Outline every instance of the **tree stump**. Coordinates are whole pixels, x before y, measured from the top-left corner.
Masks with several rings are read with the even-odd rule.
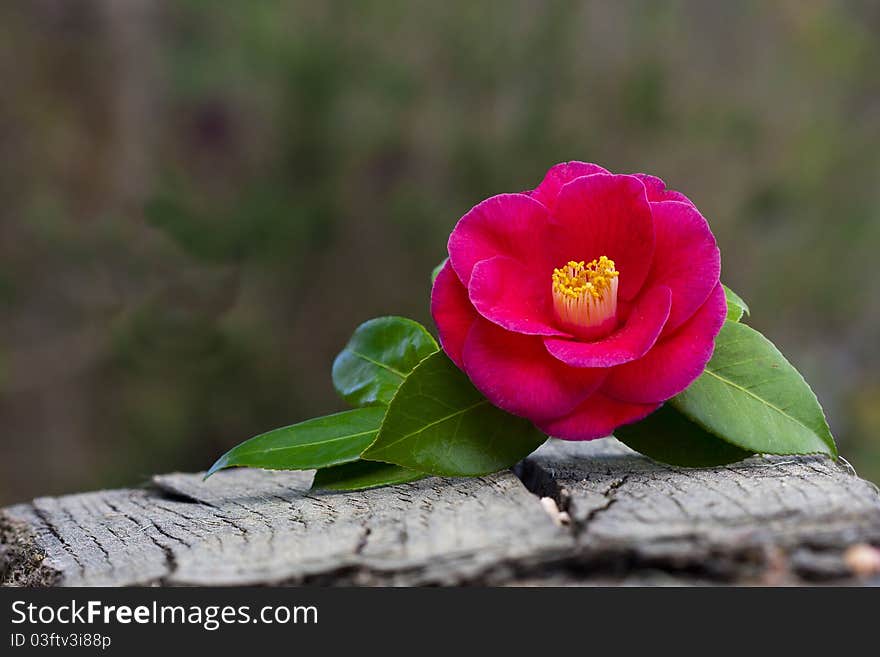
[[[0,581],[7,585],[45,586],[136,585],[266,585],[307,584],[408,585],[729,584],[880,583],[880,495],[876,486],[857,477],[847,466],[822,457],[755,457],[733,466],[705,469],[662,467],[611,439],[586,443],[549,442],[511,471],[473,479],[431,478],[403,485],[358,492],[311,492],[312,472],[274,472],[244,469],[221,472],[204,483],[200,474],[155,475],[148,486],[39,499],[0,510]]]

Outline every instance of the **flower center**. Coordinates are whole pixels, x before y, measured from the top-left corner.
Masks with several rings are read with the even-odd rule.
[[[610,333],[616,326],[618,279],[620,272],[616,271],[614,261],[603,256],[588,263],[571,261],[561,268],[554,269],[552,280],[553,303],[556,316],[562,327],[580,337],[588,339],[596,339]]]

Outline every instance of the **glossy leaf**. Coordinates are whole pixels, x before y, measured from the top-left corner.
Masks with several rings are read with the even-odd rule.
[[[335,414],[309,420],[290,426],[273,430],[250,439],[235,447],[221,457],[206,474],[206,478],[222,469],[233,466],[246,466],[273,469],[299,470],[325,467],[355,461],[376,437],[384,415],[384,407],[369,407]]]
[[[716,341],[715,351],[703,374],[686,391],[669,401],[675,408],[710,432],[744,449],[759,453],[779,454],[824,453],[837,457],[836,447],[818,400],[803,378],[770,341],[747,325],[726,321]]]
[[[728,309],[727,319],[736,322],[740,321],[743,315],[749,316],[750,312],[747,304],[742,299],[742,298],[725,285],[722,286],[724,290]]]
[[[471,476],[491,473],[515,464],[543,443],[546,437],[527,420],[509,414],[491,405],[474,387],[464,373],[441,351],[422,361],[401,386],[391,403],[375,443],[363,454],[363,458],[392,463],[431,474],[450,476]]]
[[[437,343],[428,331],[420,324],[407,318],[390,316],[369,320],[357,328],[348,344],[333,362],[332,375],[335,388],[342,397],[353,406],[383,405],[388,403],[401,383],[419,362],[439,349]]]
[[[419,472],[393,464],[378,462],[359,460],[353,462],[326,468],[319,469],[316,474],[312,485],[312,489],[331,490],[359,490],[414,481],[429,476]]]
[[[619,427],[614,433],[615,437],[629,447],[654,460],[662,463],[686,467],[708,467],[729,464],[751,456],[753,452],[742,449],[710,433],[677,411],[672,405],[667,404],[643,420],[634,424]]]
[[[433,286],[433,284],[443,267],[449,259],[448,257],[441,261],[432,271],[431,278],[431,282]]]

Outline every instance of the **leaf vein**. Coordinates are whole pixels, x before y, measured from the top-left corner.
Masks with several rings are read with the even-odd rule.
[[[383,451],[391,448],[399,443],[425,431],[436,425],[440,424],[457,416],[460,416],[469,411],[479,406],[490,403],[484,399],[472,405],[440,418],[422,426],[416,430],[406,434],[394,441],[382,446],[377,447],[376,453],[380,453]]]
[[[334,438],[315,442],[293,445],[281,446],[237,453],[235,457],[267,453],[295,449],[309,448],[343,440],[347,440],[369,434],[378,432],[377,428],[366,431],[353,434],[348,434]]]
[[[402,379],[406,379],[406,374],[386,364],[371,358],[361,352],[351,349],[352,353],[358,357],[376,366],[386,370]]]
[[[707,368],[704,372],[716,378],[721,382],[740,390],[755,399],[760,403],[776,411],[782,416],[791,420],[816,436],[816,432],[801,421],[788,413],[781,408],[762,398],[752,392],[748,389],[738,384],[731,380],[721,376],[712,371]]]

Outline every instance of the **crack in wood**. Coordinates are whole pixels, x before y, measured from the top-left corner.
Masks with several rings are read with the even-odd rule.
[[[589,511],[583,521],[579,521],[575,520],[572,524],[573,529],[576,536],[588,531],[590,524],[601,514],[609,510],[617,500],[616,493],[629,479],[629,475],[623,475],[621,478],[613,480],[601,493],[606,500],[604,504],[596,506]],[[573,505],[569,502],[569,509]]]

